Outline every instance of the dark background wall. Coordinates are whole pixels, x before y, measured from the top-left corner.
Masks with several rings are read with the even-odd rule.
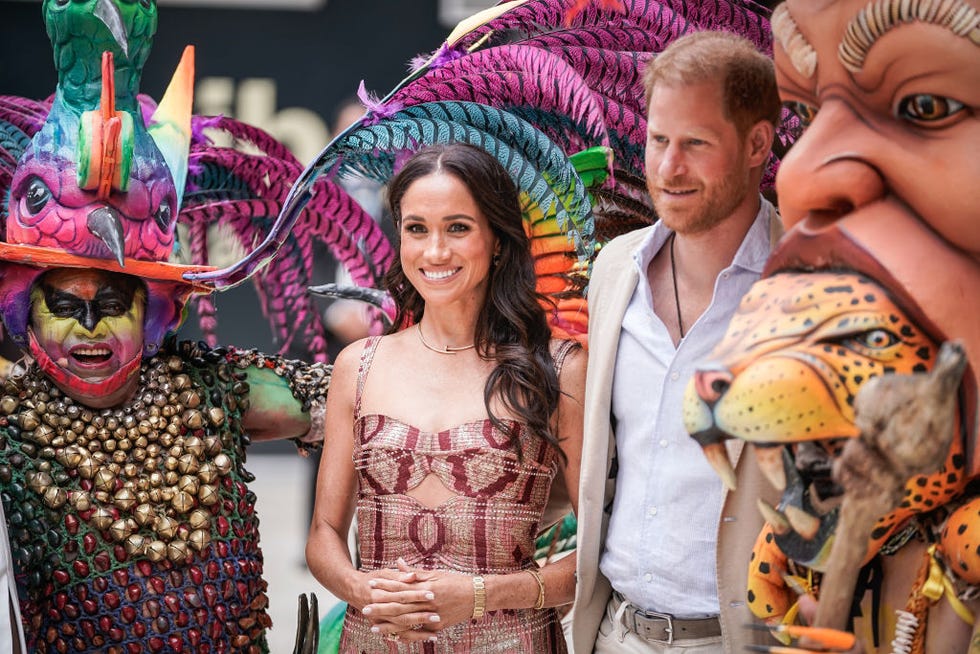
[[[355,93],[362,78],[370,91],[382,96],[406,74],[406,63],[415,55],[435,50],[451,29],[438,23],[438,0],[328,0],[322,8],[310,11],[178,7],[166,5],[159,8],[159,26],[140,90],[159,100],[186,43],[195,45],[197,78],[195,113],[230,115],[265,128],[289,146],[302,161],[308,161],[326,144],[333,111],[339,101]],[[56,78],[49,44],[41,21],[41,2],[0,0],[0,94],[44,99],[55,91]],[[247,284],[217,296],[220,340],[228,343],[270,350],[276,349],[253,292]],[[192,315],[182,329],[182,334],[195,339],[199,335]]]

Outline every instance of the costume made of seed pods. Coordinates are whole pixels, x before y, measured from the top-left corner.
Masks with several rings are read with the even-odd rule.
[[[143,362],[139,389],[130,401],[114,409],[92,410],[63,395],[35,366],[5,381],[0,400],[0,474],[23,615],[36,652],[140,651],[267,652],[264,631],[269,625],[254,495],[245,484],[253,479],[244,466],[248,436],[241,431],[240,418],[249,405],[250,390],[242,369],[256,364],[282,375],[304,401],[302,364],[248,352],[208,348],[170,340],[159,354]],[[305,388],[323,395],[328,376],[306,379]]]
[[[329,377],[323,326],[305,291],[315,241],[327,238],[330,249],[356,261],[359,243],[371,241],[370,227],[345,229],[325,216],[347,197],[324,179],[315,198],[286,230],[276,220],[288,190],[303,167],[281,144],[259,130],[230,119],[192,117],[193,49],[187,48],[159,105],[137,91],[157,23],[157,3],[114,0],[44,1],[42,11],[58,73],[57,93],[44,102],[0,95],[0,285],[0,306],[5,334],[33,358],[5,383],[0,399],[0,478],[10,551],[20,601],[9,608],[24,630],[22,649],[29,652],[152,651],[245,652],[266,650],[264,629],[269,625],[253,495],[247,490],[245,413],[256,397],[245,376],[261,377],[263,392],[291,389],[297,414],[310,413],[310,447],[316,445]],[[46,271],[67,269],[105,271],[137,278],[144,298],[141,351],[104,380],[77,377],[43,348],[31,320],[33,293]],[[252,277],[282,351],[301,344],[318,363],[311,365],[254,352],[172,342],[188,301],[195,300],[207,344],[216,345],[214,308],[208,294]],[[220,250],[248,252],[240,262],[222,271],[212,266],[207,245],[214,228],[233,242]],[[69,398],[59,387],[88,397],[106,396],[133,383],[138,375],[138,391],[109,409],[95,410]],[[213,146],[204,129],[233,137],[231,147]],[[0,595],[0,610],[7,612],[7,591]]]

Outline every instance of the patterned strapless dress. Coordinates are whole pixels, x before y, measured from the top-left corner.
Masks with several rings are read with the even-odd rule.
[[[489,575],[515,572],[534,566],[535,537],[558,467],[558,450],[542,439],[525,438],[526,424],[506,419],[507,431],[499,430],[487,419],[465,423],[437,433],[425,432],[392,417],[374,414],[360,415],[361,392],[379,339],[371,339],[365,346],[358,375],[354,427],[354,463],[358,477],[357,522],[362,571],[396,567],[399,556],[413,567],[451,571],[466,575]],[[489,610],[483,618],[460,623],[439,632],[438,643],[396,643],[370,631],[370,623],[356,610],[348,607],[340,647],[341,654],[432,654],[491,653],[564,654],[567,648],[558,618],[554,609]],[[430,509],[406,493],[432,474],[457,495]]]

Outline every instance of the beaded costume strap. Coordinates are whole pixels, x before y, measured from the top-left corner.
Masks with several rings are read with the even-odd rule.
[[[359,418],[361,414],[361,405],[363,389],[374,355],[380,342],[380,337],[369,337],[365,342],[364,348],[362,352],[357,375],[357,382],[355,394],[354,417],[355,420]]]

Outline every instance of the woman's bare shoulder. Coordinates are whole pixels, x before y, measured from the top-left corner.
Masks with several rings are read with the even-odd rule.
[[[334,375],[341,373],[349,373],[350,370],[356,370],[369,340],[376,337],[366,337],[352,342],[344,347],[334,360],[333,364],[334,368]]]

